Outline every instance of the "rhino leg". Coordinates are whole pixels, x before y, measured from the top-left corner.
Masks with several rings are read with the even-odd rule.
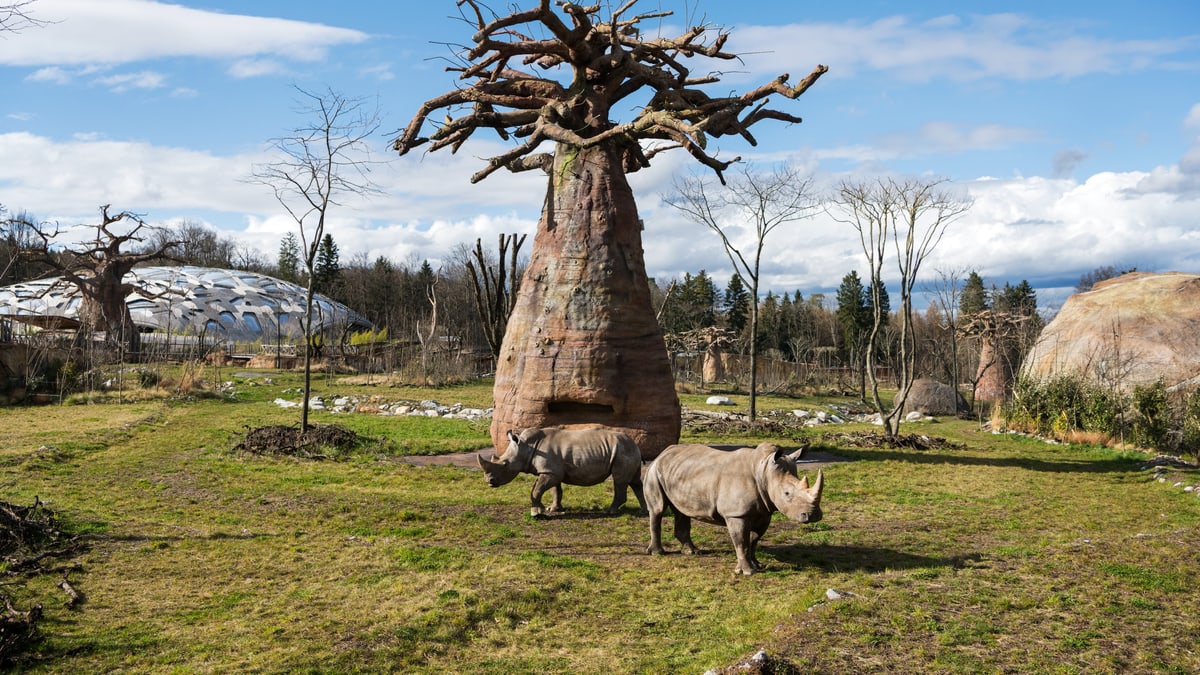
[[[639,479],[629,484],[639,504],[639,515],[644,516],[648,514],[647,502],[644,494],[642,482]]]
[[[735,574],[751,575],[759,568],[752,560],[753,553],[752,542],[758,538],[753,535],[753,530],[743,518],[727,518],[726,523],[735,551],[737,559]]]
[[[692,541],[690,536],[691,528],[691,518],[680,513],[676,509],[674,519],[674,536],[681,544],[683,554],[698,554],[699,551]]]
[[[542,502],[542,496],[549,490],[554,489],[553,499],[550,512],[561,512],[561,485],[556,478],[548,474],[539,474],[531,491],[531,516],[539,517],[547,514]]]
[[[665,504],[665,497],[656,482],[649,482],[650,488],[645,494],[645,498],[642,502],[646,509],[649,517],[651,540],[647,550],[647,554],[660,555],[664,553],[661,542],[661,528]],[[644,496],[638,490],[639,500]]]
[[[613,489],[613,499],[611,504],[605,511],[609,514],[617,514],[621,506],[625,504],[627,500],[627,485],[623,482],[621,482],[614,478]]]
[[[759,571],[765,569],[765,565],[758,561],[756,554],[758,545],[761,538],[770,522],[769,518],[760,523],[756,523],[750,528],[749,557],[749,561],[754,568]]]

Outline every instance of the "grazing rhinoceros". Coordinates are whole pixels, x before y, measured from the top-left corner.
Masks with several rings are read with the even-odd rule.
[[[554,493],[549,513],[561,512],[562,484],[587,486],[597,484],[612,476],[614,487],[613,501],[605,512],[614,514],[627,500],[627,487],[631,487],[644,515],[645,509],[641,476],[641,453],[635,442],[627,434],[603,428],[573,429],[527,429],[518,434],[508,430],[509,446],[501,455],[489,461],[478,455],[477,460],[491,488],[507,484],[522,472],[536,475],[537,479],[531,491],[531,515],[542,516],[545,512],[541,499],[546,490],[553,489]]]
[[[806,477],[798,479],[795,463],[797,455],[787,455],[769,442],[757,447],[726,451],[703,445],[689,444],[668,446],[651,464],[644,479],[646,503],[649,513],[651,539],[647,553],[662,554],[661,526],[664,509],[670,508],[674,514],[674,535],[681,542],[684,553],[695,554],[697,550],[690,538],[691,518],[727,527],[737,555],[736,573],[749,575],[764,567],[756,558],[757,543],[769,526],[773,513],[778,510],[794,520],[811,523],[821,520],[820,500],[824,475],[819,471],[814,485],[810,487]]]

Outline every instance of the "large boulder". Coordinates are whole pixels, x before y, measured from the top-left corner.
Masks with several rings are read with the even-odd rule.
[[[914,381],[906,398],[903,412],[907,414],[913,411],[932,416],[952,416],[969,410],[968,404],[961,394],[955,390],[953,386],[930,379],[921,378]]]
[[[1042,379],[1062,375],[1077,375],[1101,384],[1131,391],[1134,386],[1156,382],[1161,376],[1169,387],[1200,382],[1200,275],[1174,272],[1165,274],[1131,273],[1096,284],[1092,290],[1070,296],[1052,321],[1046,326],[1021,367],[1022,376]]]

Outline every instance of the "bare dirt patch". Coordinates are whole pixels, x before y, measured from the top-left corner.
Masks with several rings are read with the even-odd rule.
[[[297,426],[272,425],[248,429],[242,442],[235,447],[234,451],[243,451],[261,455],[286,455],[305,459],[322,460],[347,454],[362,443],[362,438],[352,431],[336,425],[310,425],[306,431]]]

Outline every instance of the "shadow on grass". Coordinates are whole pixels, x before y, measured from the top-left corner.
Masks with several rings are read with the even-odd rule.
[[[825,572],[877,572],[926,568],[959,568],[970,562],[978,562],[983,556],[977,553],[950,557],[936,557],[916,555],[884,548],[847,545],[819,545],[795,544],[783,546],[772,546],[760,545],[760,552],[771,556],[778,562],[798,568],[815,568]]]
[[[1090,459],[1082,458],[1072,460],[1052,461],[1028,458],[968,456],[942,450],[903,450],[836,448],[837,454],[853,461],[898,461],[919,464],[953,464],[971,466],[987,466],[1025,469],[1034,471],[1068,473],[1094,473],[1137,472],[1138,461],[1131,458]]]

